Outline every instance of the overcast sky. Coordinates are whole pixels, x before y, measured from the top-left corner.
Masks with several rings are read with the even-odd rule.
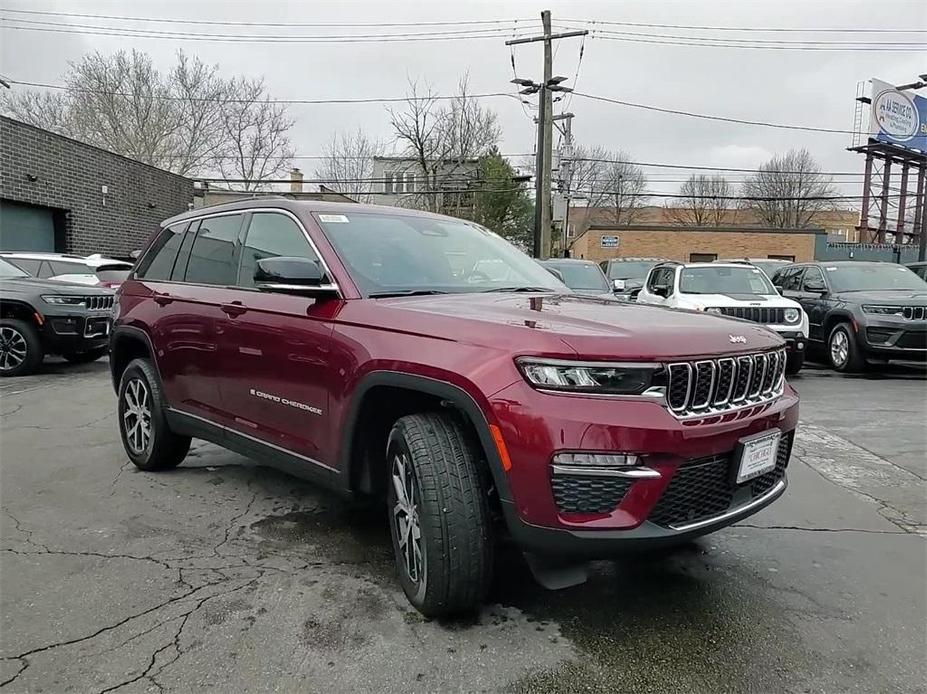
[[[874,76],[895,83],[908,82],[927,71],[927,52],[749,50],[625,42],[599,39],[587,39],[576,90],[651,105],[747,119],[842,129],[851,129],[857,83]],[[430,81],[441,94],[453,94],[458,78],[469,70],[473,92],[512,91],[510,53],[502,38],[437,42],[282,44],[234,43],[32,32],[4,28],[0,34],[0,72],[10,79],[58,83],[69,62],[92,50],[107,52],[137,47],[150,53],[157,65],[167,71],[178,47],[220,66],[225,75],[265,76],[271,95],[278,98],[375,97],[403,95],[408,77]],[[2,8],[186,19],[265,22],[388,22],[514,19],[537,20],[542,9],[551,9],[555,26],[563,19],[744,27],[857,28],[927,29],[927,4],[924,0],[624,1],[525,2],[513,0],[438,2],[358,2],[199,1],[0,0]],[[828,171],[862,171],[861,156],[845,152],[850,135],[809,133],[707,121],[639,110],[575,97],[571,102],[576,142],[627,151],[633,160],[753,168],[774,154],[800,145],[810,150]],[[294,146],[298,154],[318,154],[334,131],[359,127],[388,141],[392,136],[384,106],[378,105],[291,105]],[[372,33],[423,29],[303,27],[283,28],[125,23],[136,28],[196,32],[271,34]],[[533,124],[515,99],[486,100],[498,113],[503,130],[502,152],[532,152],[534,139]],[[924,40],[927,34],[778,34],[735,34],[738,38],[891,41]],[[557,42],[554,74],[575,75],[581,40],[573,38]],[[536,43],[514,49],[519,77],[539,78],[542,52]],[[621,31],[716,36],[720,33],[668,29],[611,27]],[[103,20],[34,16],[32,20],[101,25]],[[650,179],[682,178],[686,174],[647,168]],[[841,193],[858,194],[856,179],[839,179]],[[653,182],[653,190],[674,190],[677,184]],[[297,163],[309,174],[314,162],[304,161]]]

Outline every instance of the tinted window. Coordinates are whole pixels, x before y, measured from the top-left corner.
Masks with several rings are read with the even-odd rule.
[[[14,278],[27,276],[27,274],[21,269],[1,258],[0,259],[0,278]]]
[[[36,259],[10,258],[5,258],[8,262],[32,276],[37,276],[38,274],[41,261]]]
[[[623,262],[615,262],[611,264],[608,270],[608,275],[609,279],[643,279],[651,268],[656,263],[648,261],[627,261]]]
[[[256,213],[252,215],[242,253],[238,284],[245,287],[254,286],[254,273],[257,268],[257,260],[274,257],[296,257],[307,258],[315,261],[319,260],[297,223],[285,215],[276,213]]]
[[[181,224],[165,228],[161,233],[140,263],[136,274],[138,278],[150,280],[162,280],[166,281],[171,279],[171,273],[183,236],[183,231],[187,225]]]
[[[690,262],[712,262],[716,261],[718,257],[716,253],[691,253],[689,258]]]
[[[53,276],[53,272],[50,265],[48,261],[42,261],[39,268],[38,277],[43,278],[49,278]]]
[[[823,276],[820,269],[816,267],[807,267],[801,282],[803,289],[820,289],[826,287]]]
[[[185,276],[190,253],[196,236],[196,231],[199,226],[199,222],[195,221],[190,224],[185,233],[175,260],[170,278],[174,281],[183,281]]]
[[[804,271],[804,267],[795,267],[793,268],[788,268],[779,272],[776,276],[775,284],[786,290],[799,291],[801,276]]]
[[[55,260],[48,261],[53,276],[68,274],[92,274],[92,270],[88,266],[83,263],[77,262],[71,262]]]
[[[237,279],[237,260],[238,238],[243,217],[239,215],[226,215],[201,220],[191,252],[184,281],[202,284],[225,285],[233,285]]]
[[[658,268],[651,273],[648,283],[648,288],[651,293],[655,293],[654,290],[657,285],[667,285],[670,289],[670,293],[673,293],[674,278],[675,268],[662,267],[664,268]]]
[[[609,285],[604,275],[598,266],[592,263],[547,263],[548,266],[559,271],[563,277],[564,283],[573,290],[594,290],[604,292],[609,292]]]

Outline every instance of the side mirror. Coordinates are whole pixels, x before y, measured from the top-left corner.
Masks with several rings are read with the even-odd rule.
[[[614,279],[612,282],[614,291],[619,292],[624,290],[626,286],[626,281],[623,279]]]
[[[254,275],[255,287],[263,291],[294,293],[317,297],[338,295],[338,289],[335,284],[323,284],[324,275],[318,263],[307,258],[293,257],[275,257],[258,260]]]
[[[809,283],[804,285],[804,289],[806,292],[820,294],[822,295],[827,293],[827,290],[823,283]]]

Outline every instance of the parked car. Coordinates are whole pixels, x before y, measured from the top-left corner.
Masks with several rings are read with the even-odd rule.
[[[717,314],[759,323],[776,332],[786,341],[788,356],[786,374],[793,375],[798,373],[803,365],[808,334],[808,317],[798,302],[781,296],[769,279],[760,269],[742,261],[731,263],[679,263],[670,261],[655,266],[650,272],[638,296],[637,302]]]
[[[717,317],[577,296],[525,254],[486,229],[457,219],[399,208],[265,198],[200,209],[167,219],[119,291],[110,359],[122,441],[130,461],[146,472],[172,468],[184,461],[192,436],[208,440],[353,496],[385,500],[400,584],[411,603],[426,616],[470,610],[480,603],[492,578],[494,538],[506,532],[525,550],[534,573],[548,587],[581,581],[581,571],[565,574],[560,564],[637,548],[683,543],[752,515],[784,493],[799,397],[784,380],[784,340],[761,326]],[[500,263],[509,268],[502,281],[481,270]]]
[[[631,257],[627,258],[616,258],[603,261],[599,264],[612,286],[613,290],[618,298],[629,300],[635,299],[648,273],[653,266],[666,260],[659,258],[642,258]]]
[[[835,370],[852,372],[862,370],[869,359],[927,360],[927,283],[904,266],[880,262],[840,261],[796,264],[778,271],[773,281],[784,295],[801,303],[810,319],[810,344],[825,348],[830,364]]]
[[[0,252],[0,256],[32,276],[41,278],[58,280],[81,284],[96,285],[114,289],[126,278],[132,267],[131,263],[104,257],[99,254],[85,256],[51,253],[7,252]]]
[[[718,261],[727,263],[736,262],[745,262],[759,268],[771,279],[779,269],[794,264],[794,261],[770,258],[744,258],[742,259],[729,259]]]
[[[924,280],[927,281],[927,261],[920,261],[918,262],[909,263],[905,266]]]
[[[30,374],[38,368],[46,354],[60,354],[73,363],[86,363],[97,359],[106,354],[114,294],[111,290],[95,287],[82,286],[59,281],[34,278],[0,257],[0,376],[18,376]]]
[[[591,296],[595,296],[602,299],[614,300],[612,288],[599,266],[593,261],[577,259],[559,258],[541,261],[542,265],[549,270],[555,271],[554,275],[576,293]]]

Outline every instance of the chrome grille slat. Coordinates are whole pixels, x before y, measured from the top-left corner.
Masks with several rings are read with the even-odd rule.
[[[724,315],[743,319],[767,325],[776,324],[784,324],[784,308],[754,307],[719,307],[717,310]]]
[[[680,362],[669,364],[667,368],[668,378],[666,403],[673,414],[678,417],[703,417],[770,401],[782,395],[786,358],[784,349],[771,352],[690,362]]]
[[[114,302],[114,296],[83,296],[85,307],[89,310],[101,310],[112,309]]]
[[[905,320],[924,320],[927,315],[927,307],[921,306],[905,306],[902,310],[902,315]]]

